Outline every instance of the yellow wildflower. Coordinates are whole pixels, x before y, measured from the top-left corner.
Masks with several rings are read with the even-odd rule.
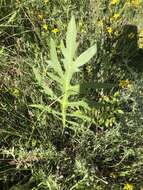
[[[119,13],[115,13],[113,16],[113,17],[115,20],[119,18],[120,16],[120,14]]]
[[[115,20],[119,19],[120,15],[119,13],[116,13],[110,18],[110,22],[117,21]]]
[[[58,28],[55,28],[51,31],[55,34],[59,32],[59,29]]]
[[[124,186],[123,190],[133,190],[134,189],[134,185],[130,183],[126,183]]]
[[[110,35],[111,34],[113,33],[113,29],[111,27],[107,27],[107,31]]]
[[[12,93],[15,97],[19,97],[20,95],[20,91],[16,88],[15,87],[12,91]]]
[[[124,88],[128,87],[130,83],[129,80],[120,80],[119,85],[120,87]]]
[[[137,6],[138,7],[140,5],[141,1],[139,0],[132,0],[131,3],[133,6]]]
[[[50,0],[43,0],[43,1],[46,5],[49,1]]]
[[[43,24],[43,30],[44,28],[47,32],[48,29],[48,26],[45,22],[45,24]]]
[[[81,20],[79,23],[79,29],[81,33],[86,33],[86,30],[83,22]]]
[[[44,16],[41,14],[39,14],[38,17],[40,20],[43,20]]]
[[[110,5],[115,5],[119,3],[119,0],[111,0]]]

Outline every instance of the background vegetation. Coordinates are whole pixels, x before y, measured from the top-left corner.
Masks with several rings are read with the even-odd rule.
[[[143,12],[143,0],[82,0],[78,1],[68,0],[0,0],[0,132],[1,136],[0,143],[0,188],[6,190],[29,190],[100,190],[109,189],[120,190],[143,190],[143,185],[143,108],[143,75],[143,24],[142,20]],[[75,36],[78,43],[77,52],[76,47]]]

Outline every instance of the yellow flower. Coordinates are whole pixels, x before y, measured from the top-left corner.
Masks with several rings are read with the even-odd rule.
[[[44,16],[41,14],[39,14],[38,17],[40,20],[43,20]]]
[[[84,24],[81,20],[79,23],[79,29],[81,33],[86,33],[86,29]]]
[[[130,183],[126,183],[124,186],[123,190],[133,190],[134,189],[134,185]]]
[[[43,30],[44,28],[47,32],[48,29],[48,26],[45,22],[45,24],[43,24]]]
[[[120,80],[119,85],[120,87],[124,88],[128,87],[130,83],[129,82],[128,80]]]
[[[46,5],[49,1],[50,0],[43,0],[43,1]]]
[[[58,28],[55,28],[51,31],[55,34],[59,32],[59,29]]]
[[[140,5],[141,1],[139,0],[132,0],[131,3],[133,6],[137,6],[138,7]]]
[[[115,13],[113,16],[113,17],[115,20],[119,18],[120,16],[120,14],[119,13]]]
[[[119,19],[120,15],[119,13],[116,13],[110,18],[110,22],[117,21],[115,20]]]
[[[107,31],[110,35],[111,34],[113,33],[113,29],[111,27],[107,27]]]
[[[110,5],[115,5],[119,3],[119,0],[111,0]]]
[[[16,88],[15,87],[12,91],[12,93],[15,97],[19,97],[20,95],[20,91]]]

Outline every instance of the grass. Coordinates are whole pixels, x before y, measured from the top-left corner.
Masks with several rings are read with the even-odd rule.
[[[143,51],[142,46],[142,11],[143,3],[138,1],[129,1],[125,2],[117,1],[68,1],[44,1],[40,0],[30,1],[24,0],[12,1],[0,0],[0,7],[0,83],[0,131],[1,135],[0,144],[0,188],[6,190],[23,190],[27,189],[36,190],[46,189],[53,190],[104,190],[108,189],[141,190],[143,186],[142,173],[143,168],[142,143],[143,130],[142,123],[142,60]]]

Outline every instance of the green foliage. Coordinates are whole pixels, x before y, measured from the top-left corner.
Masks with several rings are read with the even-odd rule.
[[[72,17],[70,23],[69,22],[66,38],[66,46],[65,48],[63,41],[61,44],[61,50],[63,55],[62,62],[63,63],[60,63],[57,56],[55,43],[53,39],[51,39],[51,45],[50,56],[51,58],[49,67],[46,69],[48,73],[46,73],[51,80],[56,82],[57,88],[58,88],[56,93],[50,88],[46,84],[42,78],[37,68],[33,68],[34,73],[39,85],[43,88],[44,93],[48,95],[51,100],[52,98],[52,100],[60,103],[63,126],[65,129],[66,123],[67,111],[71,106],[73,110],[73,108],[76,107],[83,107],[87,103],[83,101],[74,101],[70,101],[70,97],[74,94],[80,94],[80,84],[78,88],[78,91],[74,91],[72,90],[76,88],[75,87],[72,83],[73,77],[75,73],[80,71],[80,67],[84,65],[93,57],[97,50],[95,45],[90,48],[80,55],[79,57],[75,58],[75,53],[77,48],[76,35],[76,26],[74,17]],[[52,69],[52,72],[48,71],[48,70]],[[77,116],[79,115],[73,115],[73,117]],[[58,116],[59,115],[61,114],[57,112]],[[49,109],[50,113],[52,109]],[[85,89],[86,87],[86,82],[85,84]],[[46,109],[48,112],[48,108]],[[56,111],[53,112],[56,113]]]
[[[131,1],[83,0],[77,1],[53,0],[0,0],[0,7],[0,129],[0,186],[2,190],[39,190],[43,189],[54,190],[81,190],[128,189],[143,189],[142,179],[143,159],[142,138],[143,134],[142,83],[142,14],[143,3],[139,1]]]

